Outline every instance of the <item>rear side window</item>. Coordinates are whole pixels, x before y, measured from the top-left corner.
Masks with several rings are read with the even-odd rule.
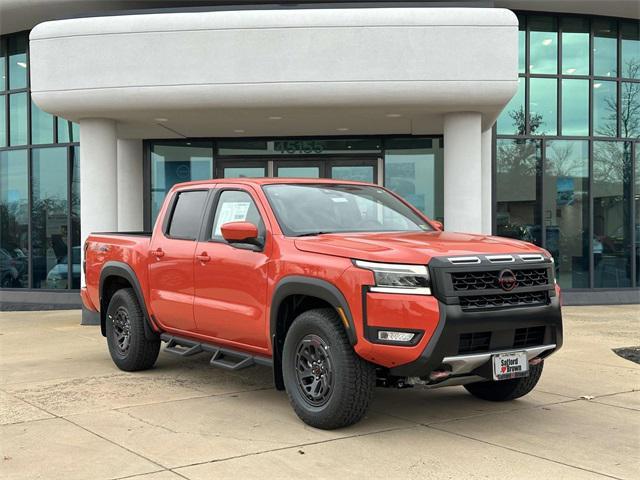
[[[179,193],[177,197],[169,227],[167,232],[169,236],[178,238],[194,240],[197,238],[201,224],[202,214],[207,196],[207,191],[189,191]]]

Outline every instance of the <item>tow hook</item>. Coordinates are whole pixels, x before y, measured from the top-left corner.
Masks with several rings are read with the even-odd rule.
[[[529,365],[534,366],[539,365],[541,362],[542,364],[543,359],[539,357],[532,358],[534,359],[529,360]]]

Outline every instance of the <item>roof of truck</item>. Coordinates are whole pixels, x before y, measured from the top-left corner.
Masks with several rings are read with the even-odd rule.
[[[369,183],[346,180],[318,178],[293,178],[281,177],[273,178],[262,177],[260,178],[221,178],[186,182],[175,185],[174,189],[185,186],[203,185],[234,184],[258,185],[279,184],[343,184],[366,185],[374,185]]]

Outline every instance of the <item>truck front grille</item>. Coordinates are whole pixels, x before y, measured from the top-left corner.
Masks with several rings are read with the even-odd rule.
[[[498,278],[500,274],[500,270],[495,270],[491,271],[483,271],[451,272],[451,278],[454,291],[461,292],[498,289]],[[512,270],[516,278],[518,287],[531,287],[548,285],[548,270],[545,268],[532,268],[528,269],[524,269]]]
[[[549,303],[549,296],[547,291],[533,291],[535,292],[508,293],[481,295],[460,296],[460,305],[463,310],[476,310],[498,308],[508,307],[527,306],[545,305]]]

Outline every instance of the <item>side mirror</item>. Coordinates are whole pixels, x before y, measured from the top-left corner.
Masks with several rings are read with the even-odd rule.
[[[444,230],[444,226],[442,222],[435,220],[431,220],[430,222],[433,227],[435,227],[435,229],[439,231],[443,231]]]
[[[258,238],[259,233],[257,226],[249,222],[229,222],[221,225],[221,233],[223,238],[228,242],[232,244],[235,243],[244,243],[262,247],[262,244]]]

